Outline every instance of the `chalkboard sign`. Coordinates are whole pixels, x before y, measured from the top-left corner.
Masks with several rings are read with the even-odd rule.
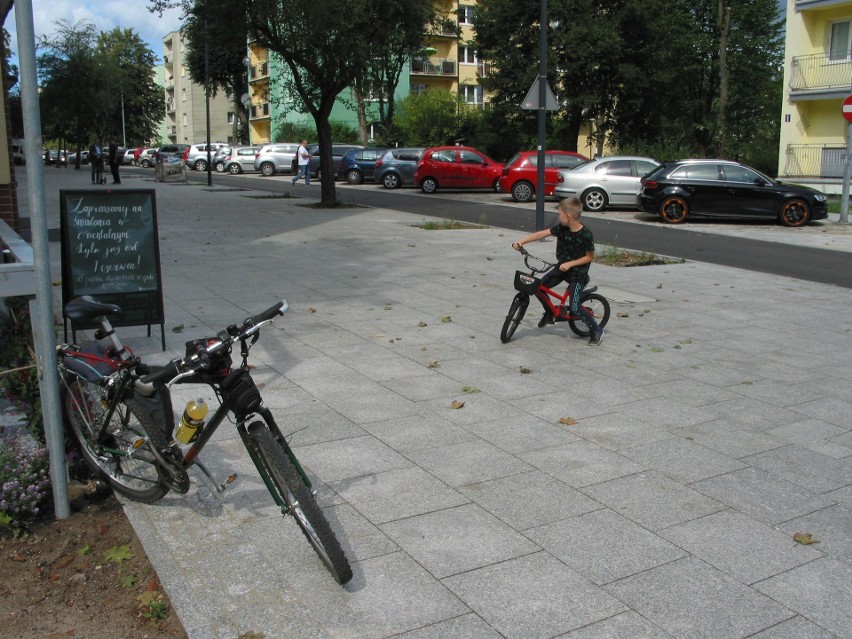
[[[149,189],[127,190],[60,190],[63,307],[77,296],[90,295],[102,302],[118,304],[125,313],[110,320],[114,326],[149,325],[160,323],[164,349],[164,316],[155,197],[155,192]],[[71,325],[73,330],[97,327],[76,322]]]

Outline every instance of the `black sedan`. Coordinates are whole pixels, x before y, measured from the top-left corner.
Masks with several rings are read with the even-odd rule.
[[[663,222],[674,224],[681,223],[692,217],[776,220],[785,226],[800,227],[813,220],[825,219],[827,215],[826,196],[813,188],[780,183],[745,165],[731,161],[707,159],[696,159],[665,163],[642,178],[638,204],[645,211],[659,215]]]

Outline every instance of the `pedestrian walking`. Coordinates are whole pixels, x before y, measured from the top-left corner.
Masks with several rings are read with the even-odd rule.
[[[108,152],[108,163],[110,167],[113,179],[113,184],[120,184],[121,182],[119,172],[119,168],[121,161],[118,151],[118,147],[114,139],[110,137],[109,141]]]
[[[103,151],[100,138],[96,138],[89,148],[89,154],[88,158],[91,166],[91,172],[92,184],[100,184],[104,183],[103,172]]]
[[[302,139],[296,153],[297,159],[298,172],[291,181],[291,185],[295,185],[298,179],[304,178],[306,187],[310,185],[310,176],[309,165],[311,154],[308,152],[306,139]]]

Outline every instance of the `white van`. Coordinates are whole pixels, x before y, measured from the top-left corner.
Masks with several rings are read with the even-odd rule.
[[[11,149],[13,162],[17,165],[21,165],[25,164],[25,139],[12,139],[12,145]]]

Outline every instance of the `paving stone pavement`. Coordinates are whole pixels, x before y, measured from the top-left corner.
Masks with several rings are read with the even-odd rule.
[[[509,245],[519,234],[498,228],[430,232],[416,226],[424,218],[387,209],[312,209],[316,188],[295,187],[291,199],[263,197],[262,192],[193,184],[157,184],[150,172],[124,170],[122,188],[156,188],[168,353],[140,327],[119,330],[138,352],[159,363],[182,351],[184,340],[206,336],[286,297],[291,309],[266,331],[252,352],[265,398],[319,489],[319,500],[353,564],[354,579],[342,588],[331,579],[291,519],[281,519],[234,433],[223,427],[202,457],[217,478],[237,471],[240,479],[220,497],[197,471],[189,495],[169,495],[157,504],[124,506],[191,639],[230,639],[252,630],[270,638],[386,639],[799,638],[852,637],[852,290],[695,262],[635,268],[592,266],[592,281],[611,302],[613,314],[600,346],[590,346],[562,324],[538,330],[533,308],[508,345],[497,337],[512,296],[513,272],[522,262]],[[58,218],[58,188],[87,188],[88,174],[46,169],[48,218]],[[824,226],[834,248],[852,251],[851,234]],[[798,242],[797,231],[763,228],[755,231]],[[194,395],[191,388],[175,390],[176,407]],[[820,542],[802,546],[792,538],[804,531]],[[552,255],[553,242],[541,242],[533,251]]]

